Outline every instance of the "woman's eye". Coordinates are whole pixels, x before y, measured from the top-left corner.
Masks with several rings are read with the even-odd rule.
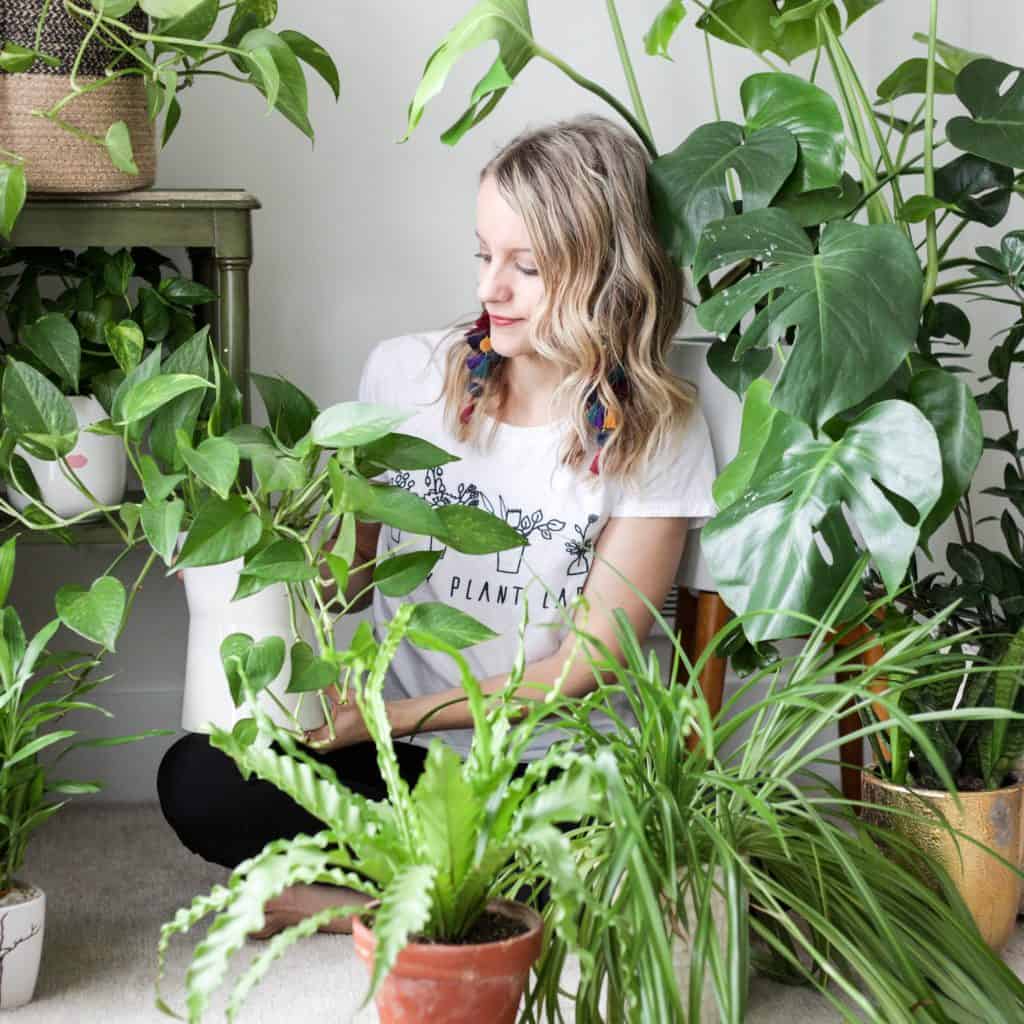
[[[528,276],[537,276],[538,272],[537,268],[530,268],[521,266],[517,264],[517,268],[524,274]]]
[[[490,261],[490,255],[481,252],[477,252],[473,255],[477,258],[486,263]]]

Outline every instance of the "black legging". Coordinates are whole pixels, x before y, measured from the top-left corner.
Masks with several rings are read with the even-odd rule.
[[[163,815],[187,848],[208,861],[232,868],[261,851],[271,840],[321,832],[326,826],[272,784],[253,776],[245,781],[232,758],[210,745],[207,735],[187,733],[167,750],[158,769],[157,787]],[[367,742],[329,752],[308,752],[331,767],[341,782],[358,794],[374,800],[384,800],[388,792],[379,770],[375,746]],[[393,743],[402,777],[412,788],[424,770],[427,748],[403,742]],[[520,776],[527,766],[520,763],[515,774]]]
[[[244,780],[232,758],[210,745],[206,735],[189,733],[177,740],[164,755],[158,771],[157,786],[163,815],[186,847],[208,861],[231,868],[260,852],[268,842],[302,833],[315,834],[326,826],[272,784],[254,777]],[[378,800],[386,798],[386,788],[378,768],[375,746],[368,742],[330,752],[313,754],[332,768],[346,786],[365,797]],[[412,787],[423,772],[427,750],[409,743],[394,743],[402,777]]]

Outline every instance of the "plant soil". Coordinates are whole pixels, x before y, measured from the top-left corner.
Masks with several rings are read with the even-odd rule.
[[[427,945],[479,945],[504,941],[525,933],[530,929],[522,922],[491,911],[485,910],[462,937],[457,939],[445,938],[434,938],[417,935],[410,936],[410,942]],[[363,917],[363,923],[372,930],[373,924],[372,917]]]

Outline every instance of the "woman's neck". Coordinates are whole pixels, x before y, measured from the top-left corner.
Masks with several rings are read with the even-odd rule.
[[[564,411],[551,408],[551,399],[562,379],[560,369],[548,360],[532,355],[519,355],[507,360],[505,368],[505,402],[494,418],[511,425],[524,426],[542,425],[562,417]]]

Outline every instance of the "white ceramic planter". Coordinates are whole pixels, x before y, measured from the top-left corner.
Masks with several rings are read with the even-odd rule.
[[[187,732],[210,733],[212,724],[229,731],[238,720],[251,716],[246,704],[236,708],[232,702],[220,655],[222,641],[232,633],[246,633],[258,641],[270,636],[281,636],[290,651],[292,633],[286,587],[282,584],[275,584],[249,597],[232,603],[231,598],[237,587],[243,559],[224,564],[183,570],[189,620],[182,726]],[[285,707],[294,712],[299,705],[299,695],[285,693],[291,673],[290,654],[286,654],[283,670],[269,687]],[[315,694],[306,694],[302,704],[300,718],[303,728],[313,728],[323,723],[323,717]],[[267,692],[260,692],[260,706],[278,725],[293,726]]]
[[[0,1010],[12,1009],[26,1004],[32,999],[38,975],[43,945],[46,895],[36,887],[15,882],[15,887],[8,896],[0,900]]]
[[[116,505],[123,499],[126,481],[127,459],[122,440],[118,437],[89,433],[82,428],[107,418],[106,412],[93,396],[68,398],[75,413],[80,431],[76,445],[66,461],[101,505]],[[66,518],[83,514],[93,508],[93,503],[66,478],[58,461],[45,461],[29,455],[19,447],[15,450],[28,464],[38,485],[45,504],[59,515]],[[30,504],[29,498],[11,486],[8,490],[11,503],[21,512]]]

